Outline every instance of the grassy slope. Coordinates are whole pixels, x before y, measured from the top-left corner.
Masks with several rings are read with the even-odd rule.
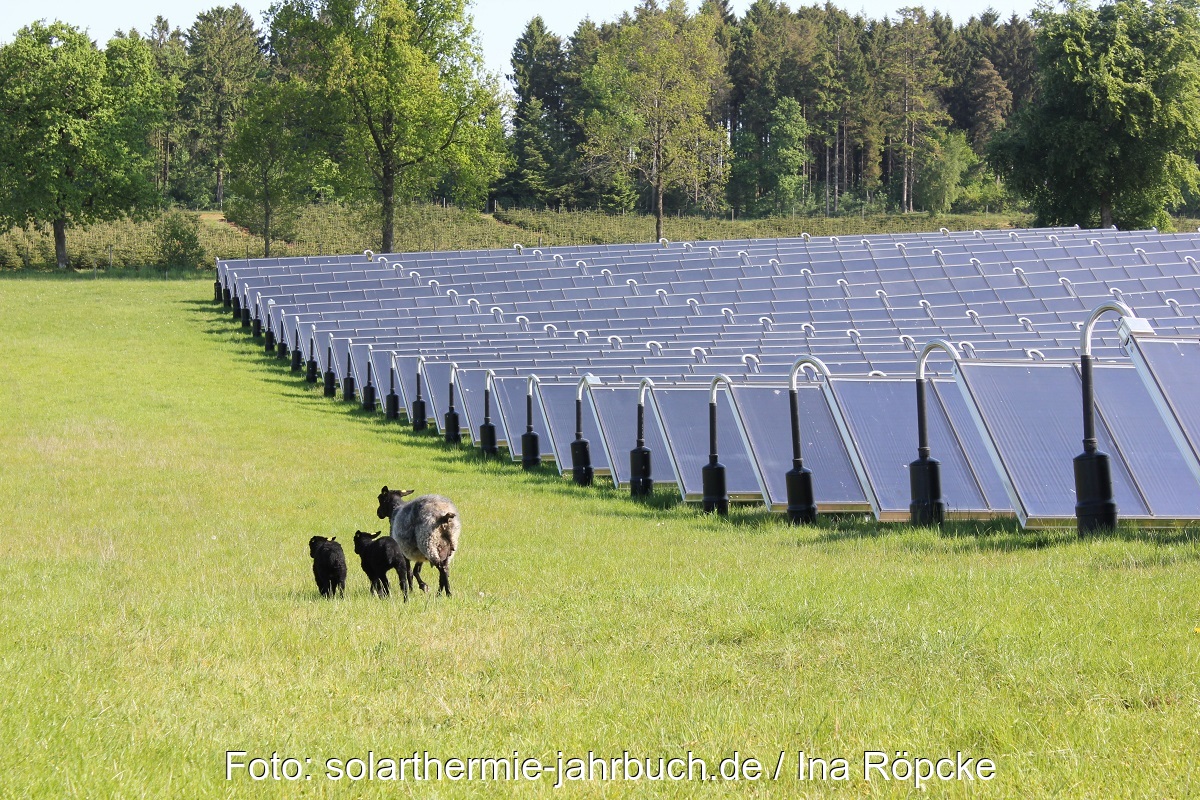
[[[321,398],[266,358],[209,305],[209,283],[24,279],[0,280],[0,324],[9,376],[0,387],[0,503],[6,511],[0,578],[0,797],[404,796],[557,795],[546,782],[530,785],[259,784],[223,781],[225,749],[313,757],[315,774],[325,758],[427,749],[441,756],[602,752],[673,756],[691,749],[713,763],[735,750],[774,762],[780,748],[859,759],[866,748],[939,756],[959,749],[998,760],[998,776],[990,785],[934,787],[938,796],[1184,797],[1200,791],[1195,755],[1200,743],[1199,543],[1193,534],[1077,542],[1069,535],[1002,532],[959,535],[849,524],[796,531],[747,511],[728,520],[706,519],[685,508],[653,511],[605,490],[578,491],[554,478],[524,475],[510,465],[490,465]],[[305,541],[316,532],[348,542],[356,526],[376,530],[375,496],[381,483],[447,493],[461,505],[465,530],[451,600],[418,598],[407,604],[375,601],[351,551],[348,597],[332,604],[316,597]],[[704,795],[906,795],[905,786],[855,779],[838,791],[835,784],[711,784]],[[695,795],[697,785],[575,784],[567,796]]]

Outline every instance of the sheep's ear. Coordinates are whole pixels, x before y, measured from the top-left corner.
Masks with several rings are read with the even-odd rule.
[[[381,493],[386,494],[389,490],[388,488],[385,484],[382,488]]]
[[[336,535],[329,540],[329,541],[333,542],[336,541]]]
[[[402,497],[414,494],[416,490],[403,490],[399,493]]]

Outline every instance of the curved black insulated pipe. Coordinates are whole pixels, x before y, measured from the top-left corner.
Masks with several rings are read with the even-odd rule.
[[[389,368],[390,390],[385,399],[385,418],[390,421],[394,421],[399,419],[400,402],[399,397],[395,390],[395,368]]]
[[[444,416],[444,434],[446,443],[456,445],[462,442],[460,416],[454,406],[455,385],[452,372],[448,390],[448,410]]]
[[[421,393],[422,387],[422,382],[420,368],[419,365],[416,375],[416,394],[413,404],[412,429],[416,432],[420,432],[426,430],[428,424],[426,412],[426,405]]]
[[[1094,357],[1085,353],[1081,358],[1081,370],[1084,434],[1083,444],[1084,452],[1073,459],[1073,463],[1077,502],[1075,508],[1078,534],[1082,536],[1112,530],[1118,525],[1118,509],[1114,496],[1109,455],[1098,450],[1098,443],[1095,432],[1093,366]]]
[[[498,456],[499,452],[495,425],[491,422],[490,413],[490,381],[485,387],[483,400],[484,404],[484,419],[480,427],[480,446],[483,456]]]
[[[594,481],[594,471],[590,451],[590,442],[583,436],[582,425],[582,397],[576,397],[576,425],[575,440],[571,443],[572,473],[573,481],[580,486],[591,486]]]
[[[539,436],[533,429],[533,403],[532,380],[527,395],[526,409],[527,413],[527,426],[526,431],[522,436],[522,465],[524,469],[531,470],[539,468],[541,464]]]
[[[928,443],[926,416],[926,388],[929,380],[919,376],[916,381],[918,434],[918,459],[910,464],[910,521],[915,526],[942,525],[945,515],[945,504],[942,496],[940,476],[940,462],[930,457],[930,449]]]
[[[362,407],[364,411],[374,412],[377,406],[376,397],[377,393],[376,388],[373,384],[373,369],[371,363],[368,358],[367,369],[367,383],[362,390]]]
[[[324,397],[335,397],[337,390],[335,373],[332,369],[332,351],[330,346],[327,351],[327,370],[324,375]]]
[[[793,459],[793,468],[785,474],[787,501],[787,518],[791,525],[810,525],[815,523],[817,518],[817,510],[814,498],[812,476],[812,471],[804,467],[801,452],[801,441],[799,424],[798,389],[791,388],[789,394]]]
[[[709,428],[710,448],[709,463],[702,468],[703,512],[708,513],[715,512],[723,516],[728,514],[729,504],[726,469],[718,460],[717,441],[717,406],[714,398],[709,401]]]
[[[356,382],[352,374],[352,368],[350,352],[348,350],[347,357],[345,376],[343,380],[343,402],[350,402],[354,401],[356,397]]]
[[[636,446],[630,452],[630,492],[632,498],[649,497],[653,491],[653,484],[651,458],[651,451],[645,446],[644,425],[644,402],[639,402],[637,408],[637,435]]]

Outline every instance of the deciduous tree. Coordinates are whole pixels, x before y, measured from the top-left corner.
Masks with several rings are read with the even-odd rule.
[[[162,91],[149,45],[137,35],[117,35],[102,53],[84,32],[60,22],[46,24],[38,22],[20,30],[12,42],[0,48],[0,117],[5,128],[0,140],[0,226],[46,222],[53,226],[57,266],[69,266],[66,238],[68,226],[118,218],[124,214],[157,206],[159,196],[152,181],[153,157],[148,138],[161,119]]]
[[[1199,176],[1195,159],[1200,146],[1200,21],[1195,4],[1187,0],[1122,0],[1093,9],[1078,0],[1068,0],[1063,11],[1038,10],[1039,89],[1035,100],[1013,116],[1007,129],[994,137],[991,159],[1032,203],[1041,223],[1139,227],[1167,224],[1166,207],[1181,200],[1183,187],[1194,187]]]

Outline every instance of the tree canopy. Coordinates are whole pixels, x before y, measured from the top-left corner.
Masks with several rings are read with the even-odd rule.
[[[634,174],[650,185],[656,222],[656,239],[663,236],[663,198],[666,190],[677,187],[693,192],[696,197],[718,193],[725,181],[726,148],[724,131],[707,116],[712,88],[725,79],[714,37],[716,18],[710,14],[689,15],[683,0],[672,0],[664,10],[648,2],[638,7],[633,23],[622,26],[611,40],[602,45],[587,81],[599,104],[584,123],[588,138],[584,152],[598,169],[614,174]]]
[[[1166,224],[1166,206],[1181,202],[1183,189],[1195,187],[1199,174],[1195,158],[1200,146],[1200,22],[1195,4],[1187,0],[1121,0],[1092,9],[1078,0],[1068,0],[1060,13],[1042,7],[1038,12],[1038,91],[1035,100],[1015,115],[1008,128],[995,136],[990,157],[1000,171],[1031,201],[1041,223],[1137,227]]]
[[[419,196],[435,187],[449,169],[462,177],[454,185],[476,189],[490,184],[499,174],[502,161],[496,147],[500,131],[497,89],[482,73],[481,60],[463,0],[288,0],[273,9],[271,43],[286,73],[327,98],[327,120],[336,119],[341,125],[325,131],[342,161],[349,192],[378,199],[382,209],[382,247],[386,251],[393,249],[396,199]]]
[[[60,22],[35,23],[21,30],[11,42],[0,48],[0,117],[4,122],[4,135],[0,137],[0,222],[7,225],[49,222],[53,227],[58,267],[69,266],[65,232],[69,226],[110,219],[158,205],[160,197],[153,183],[153,160],[148,134],[162,118],[162,89],[149,44],[135,34],[115,36],[103,53],[82,31]]]

